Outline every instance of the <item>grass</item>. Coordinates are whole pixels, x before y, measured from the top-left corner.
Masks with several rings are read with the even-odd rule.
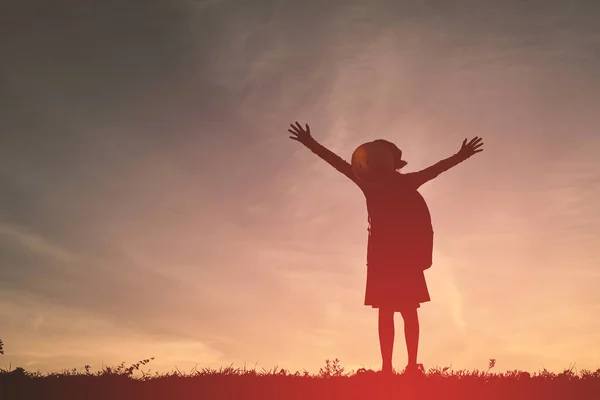
[[[308,372],[293,372],[275,367],[270,370],[235,368],[231,365],[217,370],[205,368],[185,374],[178,370],[162,375],[143,370],[153,357],[125,367],[125,363],[93,373],[87,364],[82,371],[72,370],[46,374],[26,372],[23,368],[0,370],[0,398],[8,400],[19,399],[142,399],[146,400],[163,399],[362,399],[532,399],[600,399],[600,368],[594,372],[588,370],[574,371],[574,366],[557,374],[544,370],[533,374],[518,370],[501,373],[489,373],[495,365],[495,360],[491,360],[486,371],[455,371],[448,367],[436,367],[428,369],[423,376],[410,377],[400,374],[389,376],[381,376],[375,372],[362,368],[356,371],[345,372],[338,359],[328,360],[316,375]]]

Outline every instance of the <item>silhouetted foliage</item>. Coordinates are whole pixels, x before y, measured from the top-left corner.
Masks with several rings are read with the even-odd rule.
[[[178,370],[165,374],[152,373],[140,369],[154,358],[150,358],[125,367],[124,362],[116,367],[107,367],[95,373],[90,372],[90,366],[86,365],[81,373],[74,369],[46,375],[28,372],[19,367],[13,370],[0,370],[0,397],[8,399],[115,399],[172,399],[195,398],[226,399],[363,399],[396,398],[441,399],[525,399],[542,398],[595,399],[600,390],[600,368],[595,371],[583,370],[576,374],[571,367],[558,374],[543,370],[533,374],[517,370],[500,373],[488,373],[496,364],[496,359],[490,359],[487,371],[455,371],[448,367],[434,367],[417,376],[407,376],[403,374],[384,375],[364,368],[346,373],[338,359],[328,361],[318,374],[312,375],[306,371],[293,373],[287,370],[276,367],[270,370],[235,368],[231,365],[217,370],[206,368],[199,370],[194,367],[187,376]]]

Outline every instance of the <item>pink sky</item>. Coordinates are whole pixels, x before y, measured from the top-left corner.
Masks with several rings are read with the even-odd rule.
[[[11,62],[3,67],[10,78],[11,106],[0,122],[8,138],[0,147],[0,182],[5,193],[0,218],[0,337],[6,345],[0,368],[20,366],[45,372],[92,365],[92,369],[154,357],[152,371],[233,366],[318,371],[326,358],[339,358],[346,368],[380,367],[376,311],[363,305],[367,230],[365,199],[353,184],[296,142],[286,139],[289,122],[309,122],[315,139],[348,160],[356,145],[379,137],[393,141],[404,151],[408,171],[418,170],[457,152],[464,137],[483,136],[486,150],[424,186],[421,191],[430,206],[436,236],[433,266],[426,274],[432,301],[419,309],[421,329],[419,360],[427,367],[452,365],[453,369],[487,369],[488,359],[497,359],[496,370],[528,369],[600,368],[600,297],[599,293],[600,163],[598,52],[600,30],[584,10],[550,2],[543,11],[519,3],[473,8],[470,1],[442,10],[415,5],[403,7],[379,4],[322,7],[291,5],[243,7],[225,1],[142,7],[136,19],[148,14],[130,46],[82,26],[73,26],[88,43],[111,43],[98,58],[77,58],[86,52],[72,35],[50,34],[51,26],[27,35],[13,35]],[[395,366],[401,368],[407,363],[400,315],[396,316]],[[127,17],[114,21],[108,8],[98,15],[98,24],[115,23],[116,31],[131,29]],[[41,49],[51,46],[59,56],[50,60]],[[159,33],[150,28],[164,17]]]

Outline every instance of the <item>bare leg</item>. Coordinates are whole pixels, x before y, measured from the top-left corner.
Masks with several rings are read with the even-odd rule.
[[[394,323],[394,310],[379,309],[378,325],[380,345],[382,360],[382,371],[387,372],[392,372],[392,357],[395,332]]]
[[[413,367],[417,365],[417,357],[419,338],[419,324],[417,310],[416,308],[409,311],[405,311],[401,312],[402,316],[404,320],[404,330],[407,349],[408,357],[408,366],[413,366]]]

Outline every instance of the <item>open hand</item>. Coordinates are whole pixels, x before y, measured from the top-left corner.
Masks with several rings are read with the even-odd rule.
[[[305,145],[312,140],[312,138],[308,124],[305,124],[306,128],[303,128],[296,120],[295,124],[290,124],[291,128],[287,130],[293,135],[288,138],[295,140]]]
[[[483,145],[482,138],[476,136],[467,143],[467,139],[464,140],[460,149],[458,153],[462,159],[466,159],[472,156],[476,153],[483,151],[482,147]]]

